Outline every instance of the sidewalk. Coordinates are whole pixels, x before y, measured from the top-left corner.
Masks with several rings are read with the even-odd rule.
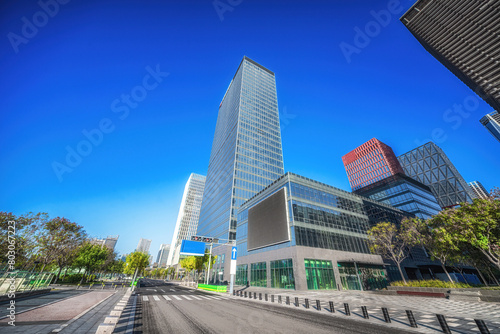
[[[418,332],[427,333],[443,332],[437,320],[436,314],[443,314],[451,330],[456,333],[479,333],[478,329],[474,319],[484,320],[491,333],[500,333],[500,303],[474,302],[455,301],[442,298],[433,298],[402,296],[380,295],[368,292],[358,291],[330,291],[322,290],[306,291],[284,290],[254,287],[236,286],[234,291],[252,292],[252,301],[265,303],[265,294],[268,293],[269,304],[271,300],[271,295],[275,296],[274,303],[278,303],[278,295],[282,297],[282,304],[286,307],[294,307],[295,297],[299,298],[299,308],[304,309],[305,298],[309,298],[310,310],[317,312],[316,307],[316,300],[320,300],[321,312],[330,312],[328,302],[332,301],[337,312],[333,315],[345,316],[344,303],[348,303],[352,313],[362,321],[368,321],[362,317],[361,306],[366,306],[371,319],[375,318],[379,323],[384,322],[381,307],[386,307],[393,321],[392,327],[395,323],[401,325],[406,329],[410,329],[406,310],[412,311],[419,326]],[[262,302],[254,298],[254,292],[262,294]],[[250,300],[250,298],[230,296],[235,299]],[[290,299],[290,306],[285,305],[287,295]]]

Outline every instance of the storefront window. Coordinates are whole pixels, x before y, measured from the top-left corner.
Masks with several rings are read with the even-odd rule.
[[[270,261],[271,273],[271,288],[291,289],[295,289],[295,285],[293,269],[293,263],[292,259],[283,259],[285,260]]]
[[[308,289],[312,290],[325,289],[336,289],[336,284],[333,271],[332,262],[330,261],[321,260],[305,259],[304,261],[305,263],[306,277]]]
[[[267,279],[266,262],[261,262],[257,263],[252,263],[251,266],[251,276],[250,285],[252,286],[263,287],[267,287]]]

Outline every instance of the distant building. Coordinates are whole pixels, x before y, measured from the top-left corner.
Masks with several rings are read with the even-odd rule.
[[[381,180],[385,178],[399,173],[405,174],[398,161],[398,160],[391,147],[381,142],[375,138],[373,138],[342,157],[343,161],[352,190],[354,191],[370,184]]]
[[[474,182],[470,182],[469,185],[476,196],[477,198],[482,199],[486,199],[489,197],[489,193],[479,181],[472,181]]]
[[[116,236],[108,236],[107,238],[103,239],[94,238],[90,240],[91,243],[103,247],[105,246],[106,247],[112,251],[114,251],[119,236],[118,235]]]
[[[489,132],[499,141],[500,141],[500,114],[496,111],[493,112],[488,114],[483,117],[480,121]]]
[[[148,239],[141,238],[138,244],[136,251],[140,252],[149,253],[149,251],[152,240]]]
[[[190,240],[192,235],[196,234],[205,186],[205,176],[192,173],[186,183],[173,235],[171,244],[171,248],[168,254],[166,265],[171,266],[175,265],[179,262],[180,252],[180,247],[183,240]]]
[[[123,254],[120,259],[121,261],[126,262],[126,257],[129,255],[127,254]]]
[[[500,112],[500,69],[498,62],[499,39],[498,35],[500,0],[478,0],[474,1],[466,0],[418,0],[401,18],[402,22],[417,39],[426,50],[496,110]]]
[[[166,267],[168,256],[169,256],[170,246],[169,244],[161,244],[158,253],[157,257],[156,262],[158,265],[158,267]]]
[[[430,187],[441,208],[452,207],[458,205],[462,202],[470,202],[476,197],[469,186],[441,148],[432,142],[427,143],[404,154],[398,157],[399,162],[403,168],[406,175]]]

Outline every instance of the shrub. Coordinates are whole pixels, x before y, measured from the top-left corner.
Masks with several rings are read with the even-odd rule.
[[[70,275],[66,275],[63,281],[63,282],[68,283],[79,283],[82,277],[82,274],[72,274]]]
[[[448,281],[443,281],[435,279],[434,280],[430,280],[412,281],[407,282],[406,286],[403,281],[399,281],[391,282],[390,285],[393,286],[422,287],[441,288],[472,288],[473,286],[464,283],[456,282],[453,283]]]

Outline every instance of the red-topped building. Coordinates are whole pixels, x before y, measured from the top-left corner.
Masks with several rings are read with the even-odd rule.
[[[377,139],[373,138],[342,157],[343,161],[351,187],[353,191],[398,173],[405,174],[400,164],[391,147],[383,143]]]

